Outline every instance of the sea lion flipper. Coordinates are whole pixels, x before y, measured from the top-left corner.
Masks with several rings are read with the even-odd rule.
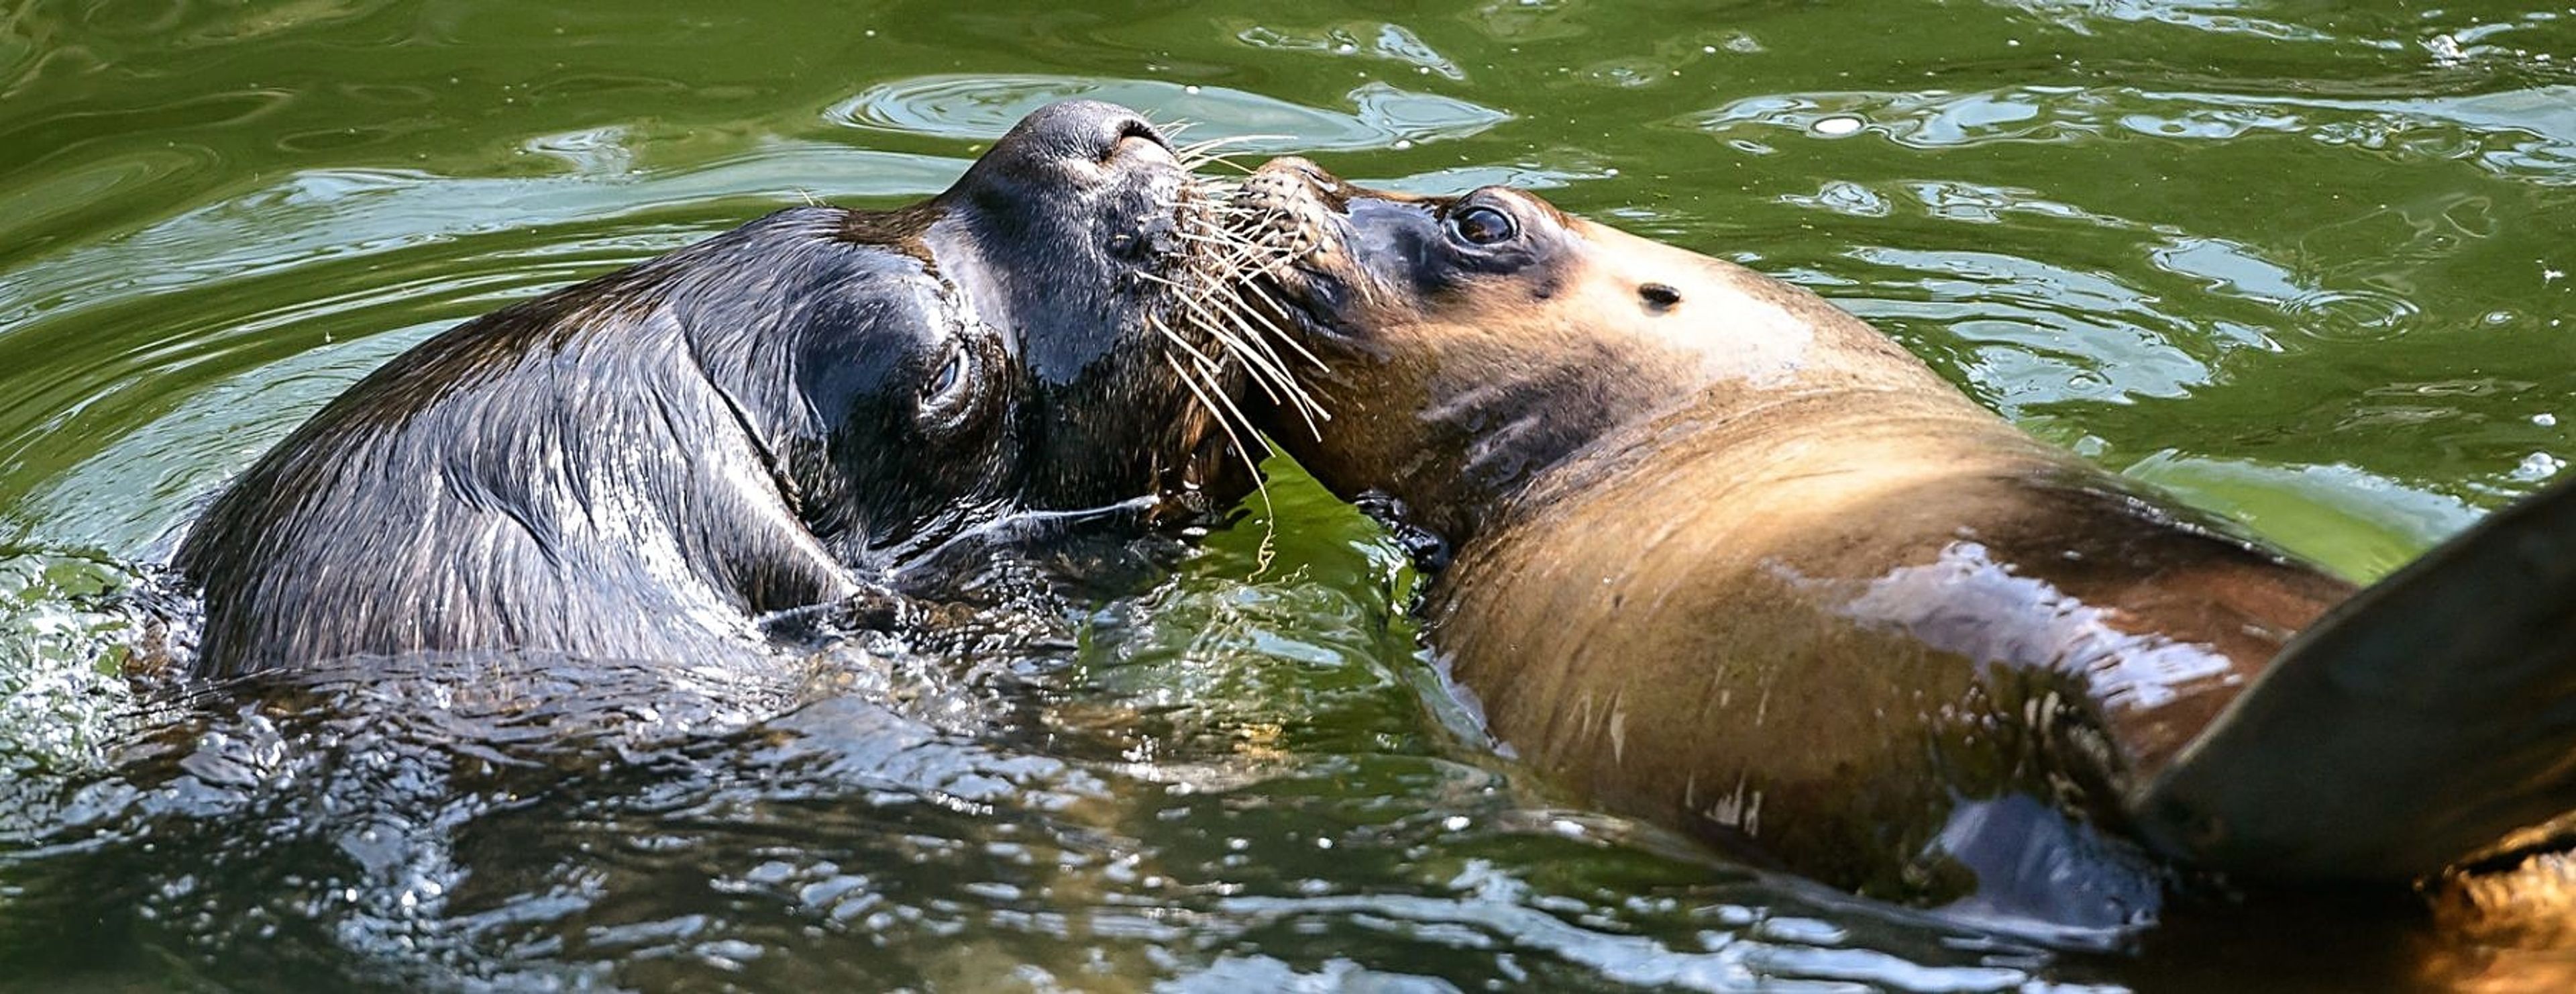
[[[2295,640],[2238,700],[2131,799],[2141,832],[2169,852],[2206,866],[2278,878],[2405,879],[2437,871],[2510,834],[2576,808],[2576,477],[2494,514],[2342,605]]]

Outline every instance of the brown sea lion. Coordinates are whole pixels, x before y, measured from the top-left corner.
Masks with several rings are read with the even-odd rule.
[[[2576,499],[2563,487],[2504,514],[2356,599],[2351,585],[2024,434],[1969,400],[1880,333],[1807,291],[1734,265],[1569,216],[1526,192],[1490,187],[1457,197],[1417,197],[1356,188],[1299,159],[1258,170],[1236,198],[1235,236],[1271,254],[1255,315],[1321,360],[1305,380],[1331,417],[1316,424],[1282,405],[1254,415],[1318,480],[1347,497],[1379,492],[1392,516],[1456,550],[1425,599],[1426,639],[1504,746],[1610,808],[1685,829],[1734,852],[1861,892],[2003,919],[2116,928],[2153,917],[2179,864],[2269,877],[2408,880],[2571,806],[2576,736]]]
[[[1200,257],[1183,249],[1191,226],[1210,224],[1187,171],[1161,134],[1131,110],[1095,102],[1063,102],[1031,114],[940,196],[896,211],[790,208],[683,250],[507,308],[433,337],[357,383],[257,462],[197,520],[175,556],[175,571],[204,598],[195,672],[226,676],[338,657],[438,651],[515,651],[605,659],[718,659],[761,648],[763,619],[801,608],[882,597],[906,564],[958,533],[1024,510],[1085,508],[1196,485],[1210,463],[1209,420],[1197,399],[1232,375],[1179,310]],[[1174,373],[1181,355],[1199,363],[1189,384]]]

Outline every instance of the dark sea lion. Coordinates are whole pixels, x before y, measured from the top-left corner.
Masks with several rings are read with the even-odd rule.
[[[890,571],[945,539],[1018,510],[1086,508],[1203,483],[1212,422],[1167,350],[1203,354],[1208,344],[1172,313],[1197,263],[1182,237],[1206,220],[1188,173],[1162,135],[1132,111],[1091,101],[1042,108],[1001,139],[946,193],[899,211],[790,208],[688,248],[496,312],[434,336],[351,387],[239,477],[194,525],[174,559],[177,573],[204,596],[195,672],[225,676],[350,655],[499,650],[620,659],[719,659],[759,645],[763,615],[877,594]],[[1206,362],[1198,377],[1220,388],[1229,374]]]
[[[1962,395],[1886,337],[1806,291],[1733,265],[1566,215],[1528,193],[1489,187],[1458,197],[1417,197],[1360,189],[1293,158],[1259,169],[1236,197],[1234,234],[1274,255],[1255,287],[1266,319],[1323,361],[1307,378],[1329,421],[1268,408],[1254,416],[1327,486],[1348,497],[1381,492],[1392,515],[1456,550],[1425,600],[1427,640],[1506,747],[1610,808],[1685,829],[1732,851],[1857,891],[2002,919],[2113,929],[2153,917],[2180,865],[2289,879],[2408,880],[2576,804],[2576,579],[2576,489],[2562,486],[2492,520],[2367,593],[2022,433]]]

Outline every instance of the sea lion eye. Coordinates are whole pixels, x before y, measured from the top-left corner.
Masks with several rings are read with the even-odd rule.
[[[965,373],[966,350],[953,339],[947,345],[944,362],[923,391],[923,396],[926,401],[936,402],[952,392],[962,383]]]
[[[1450,212],[1446,219],[1451,236],[1473,245],[1488,246],[1507,241],[1516,236],[1518,228],[1510,215],[1493,207],[1481,205],[1469,205]]]

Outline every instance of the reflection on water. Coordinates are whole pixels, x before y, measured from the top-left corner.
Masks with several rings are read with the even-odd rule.
[[[1082,2],[1003,12],[949,2],[752,0],[647,9],[326,0],[278,4],[37,0],[0,12],[0,986],[475,987],[1563,990],[1607,987],[1994,990],[2112,984],[2359,989],[2425,971],[2495,980],[2512,955],[2427,940],[2409,898],[2183,919],[2113,956],[2061,952],[1759,874],[1551,791],[1479,741],[1412,642],[1409,572],[1391,541],[1291,473],[1207,542],[994,566],[1060,595],[952,613],[948,639],[868,638],[750,674],[542,659],[384,660],[279,690],[137,688],[111,673],[136,624],[119,606],[197,503],[347,383],[440,327],[815,198],[879,207],[936,192],[1028,108],[1066,96],[1120,100],[1258,155],[1301,151],[1380,186],[1448,194],[1493,182],[1547,188],[1560,205],[1806,284],[1883,326],[1955,382],[2031,427],[2355,576],[2373,575],[2563,468],[2575,402],[2576,17],[2552,5],[2484,0],[2432,9],[2251,0],[1697,5],[1659,0],[1442,0],[1401,13],[1240,2],[1170,8]]]

